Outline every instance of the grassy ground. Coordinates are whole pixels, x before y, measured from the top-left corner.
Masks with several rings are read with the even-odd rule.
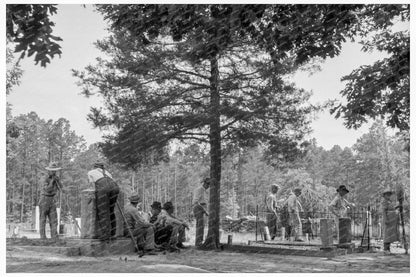
[[[348,255],[329,258],[290,256],[250,253],[240,253],[205,251],[190,249],[185,250],[178,254],[170,253],[153,256],[146,256],[139,258],[135,255],[96,257],[68,257],[57,254],[53,255],[24,250],[19,250],[19,247],[8,247],[6,269],[8,273],[16,272],[51,273],[77,273],[86,272],[90,273],[113,272],[200,272],[204,271],[215,272],[302,272],[306,273],[321,272],[331,273],[336,272],[356,272],[366,273],[370,272],[387,273],[409,272],[409,255],[396,255],[386,256],[380,253],[368,253]]]
[[[156,256],[146,256],[139,258],[135,255],[126,255],[120,256],[112,255],[104,257],[90,257],[80,256],[68,257],[63,255],[37,252],[27,250],[9,241],[7,245],[6,268],[7,272],[25,272],[42,273],[46,272],[65,273],[77,273],[86,272],[90,273],[113,272],[163,272],[221,272],[286,272],[290,273],[297,272],[309,273],[318,272],[331,273],[335,272],[376,273],[410,273],[410,256],[401,254],[403,249],[395,247],[391,250],[398,254],[385,256],[382,252],[371,253],[353,254],[331,258],[327,258],[300,256],[291,256],[255,253],[240,253],[220,251],[201,251],[192,247],[178,254],[174,253],[160,254]],[[247,244],[248,240],[255,240],[255,233],[233,233],[233,244]],[[186,245],[193,246],[195,233],[192,227],[187,236]],[[230,233],[222,232],[221,243],[227,243],[227,237]],[[21,236],[37,238],[37,234],[21,232]]]

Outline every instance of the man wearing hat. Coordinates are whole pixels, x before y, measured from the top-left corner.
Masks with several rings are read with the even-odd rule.
[[[129,228],[133,235],[136,239],[139,245],[143,245],[144,251],[148,254],[154,254],[156,247],[154,239],[154,225],[146,221],[141,215],[137,207],[140,197],[137,195],[133,195],[128,198],[130,203],[125,206],[125,210],[126,224],[124,230],[125,237],[129,235]]]
[[[329,211],[334,215],[335,219],[335,224],[338,242],[339,240],[339,218],[347,217],[347,213],[349,208],[354,206],[355,205],[349,202],[345,199],[345,195],[349,193],[349,191],[346,187],[345,185],[340,185],[338,189],[335,191],[337,191],[337,195],[335,197],[329,205]]]
[[[115,237],[116,231],[116,219],[114,211],[118,196],[119,192],[119,188],[117,184],[113,179],[111,175],[108,171],[104,169],[104,162],[99,161],[95,163],[92,170],[88,172],[88,179],[91,187],[95,189],[96,200],[96,204],[98,227],[98,238],[102,240],[107,240]]]
[[[156,225],[155,226],[155,243],[161,245],[168,245],[172,234],[173,229],[173,225],[167,225],[163,226],[160,224]],[[154,201],[151,206],[150,219],[150,223],[155,224],[158,218],[158,217],[162,210],[162,206],[160,202],[156,201]]]
[[[286,201],[289,214],[289,218],[290,234],[291,237],[294,237],[294,241],[297,241],[302,242],[304,241],[300,238],[301,230],[301,222],[299,212],[303,210],[298,198],[301,194],[302,190],[301,188],[295,188],[290,194],[287,200]]]
[[[390,253],[390,245],[392,242],[399,241],[398,217],[398,215],[393,202],[392,197],[394,193],[391,189],[387,188],[382,193],[383,200],[382,198],[382,205],[383,227],[383,238],[384,250],[386,253]]]
[[[195,246],[201,246],[203,241],[204,231],[204,215],[208,215],[206,210],[207,206],[207,195],[206,191],[210,185],[210,178],[206,178],[202,181],[201,186],[196,188],[193,192],[193,211],[196,222],[196,233]]]
[[[172,226],[172,231],[169,243],[171,250],[175,250],[179,248],[187,248],[182,244],[185,240],[185,228],[189,230],[188,224],[184,221],[178,218],[173,215],[174,208],[172,202],[168,201],[168,202],[164,203],[162,210],[158,216],[156,223],[155,221],[155,226],[161,226],[163,227],[168,226]]]
[[[61,170],[61,169],[56,162],[51,162],[46,168],[48,171],[48,175],[45,180],[44,185],[42,189],[40,201],[39,205],[40,207],[40,235],[41,239],[46,239],[45,224],[46,226],[46,218],[48,217],[51,233],[51,239],[58,239],[57,228],[57,211],[55,201],[55,196],[59,190],[61,190],[62,186],[58,176],[56,174],[57,171]]]
[[[270,234],[272,241],[278,234],[278,218],[279,220],[278,213],[278,209],[280,205],[280,201],[278,199],[278,192],[279,188],[277,184],[272,184],[271,187],[271,193],[267,196],[266,200],[267,212],[266,217],[266,221]]]

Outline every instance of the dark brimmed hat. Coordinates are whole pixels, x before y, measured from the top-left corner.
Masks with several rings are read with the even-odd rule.
[[[296,187],[298,188],[296,188],[292,191],[296,192],[297,191],[301,193],[302,192],[302,188]]]
[[[134,203],[138,203],[140,199],[139,195],[133,195],[128,198],[129,201]]]
[[[336,190],[337,192],[344,191],[347,193],[349,193],[349,191],[346,187],[345,185],[340,185],[338,189]]]
[[[151,204],[151,208],[156,209],[160,209],[158,210],[162,209],[162,206],[160,202],[156,201],[155,201]]]
[[[275,184],[271,184],[271,188],[275,188],[280,189],[279,185]]]
[[[163,204],[163,209],[166,210],[173,209],[173,205],[172,202],[169,201]]]
[[[57,162],[52,162],[44,169],[51,171],[57,171],[62,169],[63,168],[59,167]]]
[[[100,161],[96,161],[93,166],[96,167],[100,168],[104,168],[104,162]]]

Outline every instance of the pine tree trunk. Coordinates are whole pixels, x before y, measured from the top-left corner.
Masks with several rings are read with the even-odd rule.
[[[34,203],[36,207],[37,206],[39,205],[39,199],[38,194],[39,194],[38,190],[39,192],[38,177],[38,170],[36,165],[35,170],[35,179],[36,177],[35,182],[36,182],[35,191],[35,199]],[[39,165],[39,162],[38,163]]]
[[[22,167],[22,190],[21,195],[22,199],[21,204],[20,217],[20,221],[22,224],[23,220],[23,216],[24,208],[25,202],[24,204],[25,198],[25,194],[24,192],[26,180],[25,175],[25,168],[26,164],[27,163],[23,162]],[[23,160],[26,161],[27,155],[26,148],[24,151]]]
[[[134,168],[131,175],[131,183],[132,191],[134,192],[138,192],[138,190],[136,190],[135,183],[135,173]]]
[[[11,205],[10,214],[13,215],[14,209],[14,205],[15,189],[15,183],[12,183],[12,192],[11,201]]]
[[[166,198],[165,202],[167,200],[171,201],[169,198],[168,187],[169,189],[169,169],[167,173],[167,178],[165,188],[165,200]]]
[[[31,167],[31,175],[30,190],[30,208],[32,211],[33,207],[34,200],[33,193],[33,164]]]
[[[142,208],[145,213],[147,209],[147,204],[145,190],[145,182],[144,169],[142,164],[141,168],[142,174],[142,184],[143,206]]]
[[[154,179],[154,176],[151,176],[151,195],[152,195],[151,199],[153,199],[150,201],[154,202],[154,181],[153,183]]]
[[[218,61],[216,56],[213,56],[210,61],[211,68],[210,87],[210,109],[209,111],[211,116],[210,131],[210,160],[211,158],[210,173],[211,183],[209,191],[209,208],[208,231],[207,238],[202,247],[209,249],[218,249],[220,245],[219,244],[220,202],[220,191],[221,169],[221,145],[220,114],[219,110],[220,106],[220,98],[218,86],[219,76]]]
[[[177,175],[176,161],[175,163],[174,180],[174,197],[175,207],[175,211],[176,215],[178,214],[177,197],[177,177],[176,173]]]
[[[23,221],[23,217],[25,202],[25,187],[26,181],[27,180],[23,179],[22,186],[22,200],[21,204],[20,219],[21,224]]]

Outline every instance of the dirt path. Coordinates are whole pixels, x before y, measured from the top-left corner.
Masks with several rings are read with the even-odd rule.
[[[124,273],[143,272],[207,272],[297,272],[307,273],[320,272],[328,273],[337,272],[346,272],[367,273],[371,272],[386,273],[410,273],[409,255],[392,255],[386,256],[380,253],[368,253],[347,255],[334,258],[329,258],[289,256],[266,254],[202,251],[191,249],[183,251],[179,254],[169,253],[163,255],[138,257],[134,255],[125,256],[91,257],[85,257],[81,256],[71,257],[57,254],[53,255],[19,249],[19,246],[7,249],[6,268],[7,272],[26,272],[41,273],[45,272],[74,273],[89,272],[87,273],[116,272]]]

